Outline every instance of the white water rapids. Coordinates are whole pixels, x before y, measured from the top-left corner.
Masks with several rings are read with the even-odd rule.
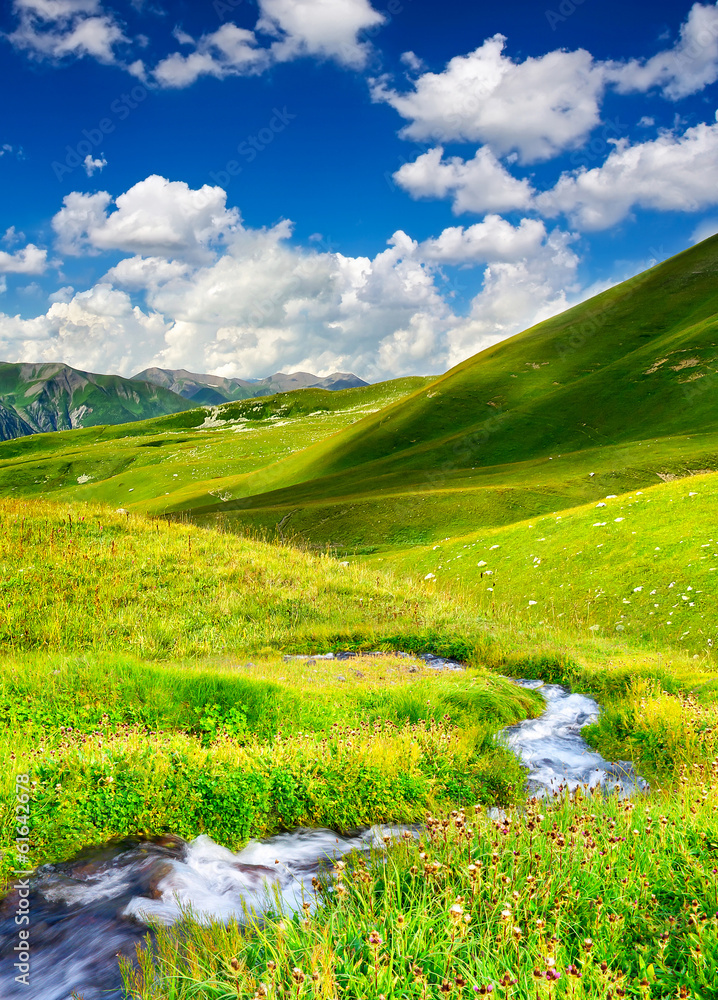
[[[15,982],[12,949],[18,940],[13,918],[18,898],[12,892],[0,905],[0,997],[4,1000],[69,1000],[75,990],[86,1000],[118,1000],[122,995],[116,954],[133,955],[135,946],[147,934],[147,920],[171,925],[188,906],[199,919],[244,920],[248,911],[292,910],[313,899],[311,880],[319,871],[331,872],[333,861],[353,850],[368,851],[407,829],[374,827],[353,835],[340,835],[329,830],[299,830],[249,844],[236,854],[202,835],[190,843],[171,836],[149,842],[127,841],[83,853],[73,861],[40,867],[33,877],[31,891],[31,970],[29,987]],[[540,688],[547,704],[543,715],[506,729],[502,736],[528,769],[528,784],[532,794],[547,795],[582,785],[592,789],[603,787],[624,795],[648,789],[629,763],[611,764],[589,748],[580,733],[582,727],[598,718],[599,706],[591,699],[539,681],[518,681],[523,687]],[[432,656],[428,665],[435,669],[461,669],[459,664]]]

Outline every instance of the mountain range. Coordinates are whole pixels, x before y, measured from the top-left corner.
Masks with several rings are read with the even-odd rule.
[[[198,405],[216,405],[226,402],[275,394],[301,388],[323,388],[333,390],[365,386],[368,384],[351,373],[334,373],[323,378],[307,372],[277,373],[261,380],[247,380],[194,373],[184,370],[170,370],[153,367],[136,374],[133,379],[146,381],[166,388]]]
[[[337,373],[322,377],[303,372],[289,374],[279,373],[257,381],[230,379],[178,370],[150,368],[129,379],[114,375],[95,374],[75,369],[63,363],[0,363],[0,441],[32,434],[94,426],[120,424],[173,414],[191,408],[268,395],[296,388],[313,387],[340,389],[367,385],[360,378],[348,373]]]

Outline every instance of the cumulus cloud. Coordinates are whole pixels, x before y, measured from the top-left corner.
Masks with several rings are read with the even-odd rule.
[[[448,264],[471,264],[528,259],[533,259],[542,254],[542,249],[547,239],[547,232],[543,221],[532,219],[523,219],[517,227],[498,215],[488,215],[483,221],[469,227],[451,227],[443,230],[439,237],[424,241],[418,245],[417,252],[422,260]]]
[[[52,304],[46,314],[30,319],[0,314],[0,342],[4,356],[30,361],[62,361],[78,368],[103,372],[116,372],[129,375],[135,367],[138,358],[151,358],[162,348],[164,335],[168,325],[162,317],[134,306],[127,294],[106,284],[98,284],[89,290],[75,295],[68,301],[58,300]]]
[[[411,90],[401,93],[391,87],[386,79],[373,81],[372,99],[391,104],[408,123],[400,133],[403,137],[418,140],[478,142],[489,146],[497,156],[516,151],[524,163],[548,159],[567,149],[577,146],[599,121],[599,103],[605,87],[604,73],[585,49],[572,52],[558,51],[516,62],[504,54],[506,37],[496,34],[469,55],[453,57],[441,73],[427,72],[415,79]]]
[[[88,177],[92,177],[95,172],[100,171],[108,164],[104,157],[93,158],[91,154],[87,154],[83,162],[83,166]]]
[[[367,0],[259,0],[261,16],[256,26],[257,30],[280,36],[272,48],[274,58],[283,61],[305,55],[334,59],[343,64],[355,68],[360,68],[365,64],[369,49],[367,43],[359,40],[362,32],[379,27],[384,21],[384,16],[376,11]]]
[[[533,193],[529,181],[517,179],[501,164],[488,147],[484,146],[479,149],[470,161],[457,156],[444,159],[443,147],[436,147],[417,157],[415,161],[403,165],[393,176],[396,183],[414,198],[431,197],[452,199],[454,213],[459,214],[465,212],[482,213],[528,209],[531,205]]]
[[[660,88],[664,96],[671,100],[677,100],[697,92],[718,79],[718,5],[704,5],[696,2],[691,9],[686,22],[681,26],[679,38],[675,45],[644,61],[632,60],[621,66],[615,66],[609,74],[621,92],[637,91],[645,92],[655,88]]]
[[[47,262],[47,251],[31,243],[15,252],[0,251],[0,274],[6,274],[10,273],[34,275],[41,274],[46,270]]]
[[[14,0],[13,9],[18,19],[17,28],[7,36],[16,48],[25,51],[34,58],[58,60],[88,56],[106,64],[113,64],[118,61],[116,52],[117,46],[129,42],[113,14],[104,11],[99,0]]]
[[[358,69],[365,64],[370,46],[359,38],[362,32],[383,24],[384,17],[372,8],[368,0],[259,0],[260,15],[254,30],[241,28],[230,22],[196,40],[184,32],[175,32],[180,44],[191,46],[191,52],[174,53],[160,61],[153,72],[153,78],[161,87],[178,88],[189,86],[202,76],[212,76],[216,78],[251,75],[263,72],[273,64],[305,56],[333,59],[343,65]],[[267,45],[259,44],[257,32],[274,40]]]
[[[113,211],[108,211],[112,200],[108,191],[89,194],[73,192],[65,197],[62,208],[55,216],[52,223],[61,249],[66,253],[75,255],[111,250],[118,250],[141,255],[155,255],[204,260],[212,257],[214,248],[222,243],[238,226],[240,221],[237,209],[226,209],[226,193],[222,188],[205,185],[199,190],[190,189],[185,182],[171,181],[152,174],[118,197]]]
[[[94,287],[77,293],[69,285],[55,292],[46,314],[30,319],[0,315],[0,354],[28,360],[63,359],[81,368],[111,369],[127,375],[151,364],[237,375],[261,376],[279,367],[307,368],[319,372],[352,369],[370,379],[445,369],[463,351],[463,357],[523,327],[538,315],[560,307],[573,284],[575,267],[568,234],[551,232],[537,219],[525,219],[515,225],[495,214],[468,228],[454,226],[421,243],[399,229],[374,257],[350,257],[323,247],[316,239],[303,247],[292,243],[292,225],[286,220],[267,228],[248,228],[226,208],[222,189],[191,193],[187,186],[152,177],[116,198],[114,209],[108,192],[69,195],[55,221],[58,236],[74,252],[129,250],[130,255],[112,266]],[[474,270],[461,281],[479,293],[468,318],[457,315],[452,305],[451,265]],[[201,195],[198,212],[191,195]]]
[[[260,47],[253,31],[237,27],[232,23],[226,23],[214,32],[204,35],[196,42],[189,36],[182,35],[181,42],[195,46],[188,54],[174,53],[164,59],[156,66],[153,75],[157,83],[166,88],[182,88],[190,85],[202,76],[212,76],[220,79],[230,76],[252,75],[263,72],[271,62],[270,55],[267,49]]]
[[[601,166],[588,170],[584,168],[563,174],[553,189],[538,196],[535,203],[542,214],[553,218],[562,213],[569,218],[572,224],[584,230],[601,230],[620,223],[635,207],[665,211],[693,212],[718,204],[718,124],[700,124],[679,135],[667,132],[648,142],[632,145],[626,140],[617,141],[612,152]]]

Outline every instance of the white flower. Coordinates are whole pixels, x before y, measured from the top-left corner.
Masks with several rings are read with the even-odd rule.
[[[605,498],[608,499],[616,499],[617,497],[617,495],[609,495]]]
[[[490,570],[486,570],[485,573],[485,575],[493,575],[493,571]]]
[[[621,522],[625,519],[623,517],[619,517],[615,519],[614,518],[615,522]]]
[[[600,502],[596,504],[597,509],[598,508],[602,508],[607,506],[605,502]]]
[[[688,496],[694,496],[698,494],[695,492],[689,492]]]
[[[635,593],[637,592],[641,592],[643,589],[642,585],[637,587],[633,588],[633,592]]]
[[[593,625],[588,628],[591,630],[598,630],[600,627],[600,625],[596,624]]]
[[[592,525],[595,526],[605,526],[606,524],[606,522],[596,522]]]
[[[529,606],[532,606],[537,604],[538,603],[534,600],[529,600]]]
[[[490,547],[490,551],[493,550],[494,550],[500,547],[499,544],[496,544]]]
[[[424,578],[424,580],[432,580],[436,578],[434,574],[432,573],[428,573]]]
[[[479,567],[479,568],[487,565],[487,562],[482,560],[477,563],[477,567]]]

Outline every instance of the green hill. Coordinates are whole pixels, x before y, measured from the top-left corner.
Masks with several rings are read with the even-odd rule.
[[[0,367],[0,440],[29,434],[108,424],[117,424],[182,411],[192,405],[177,394],[144,381],[123,378],[115,375],[98,375],[74,369],[62,363],[31,364],[27,363],[10,364],[4,362]]]
[[[291,514],[297,531],[317,540],[342,545],[430,540],[446,530],[468,530],[467,518],[497,524],[588,501],[609,492],[653,483],[665,478],[718,467],[718,409],[715,400],[718,378],[718,237],[713,237],[652,269],[471,358],[407,398],[288,459],[247,477],[240,487],[245,496],[223,505],[212,503],[193,509],[193,516],[209,521],[222,510],[223,520],[271,526]]]
[[[201,407],[127,425],[94,427],[0,442],[0,495],[95,500],[153,513],[175,511],[232,495],[248,475],[285,458],[414,392],[432,380],[411,377],[377,385],[336,391],[319,388],[304,389],[211,407]]]

